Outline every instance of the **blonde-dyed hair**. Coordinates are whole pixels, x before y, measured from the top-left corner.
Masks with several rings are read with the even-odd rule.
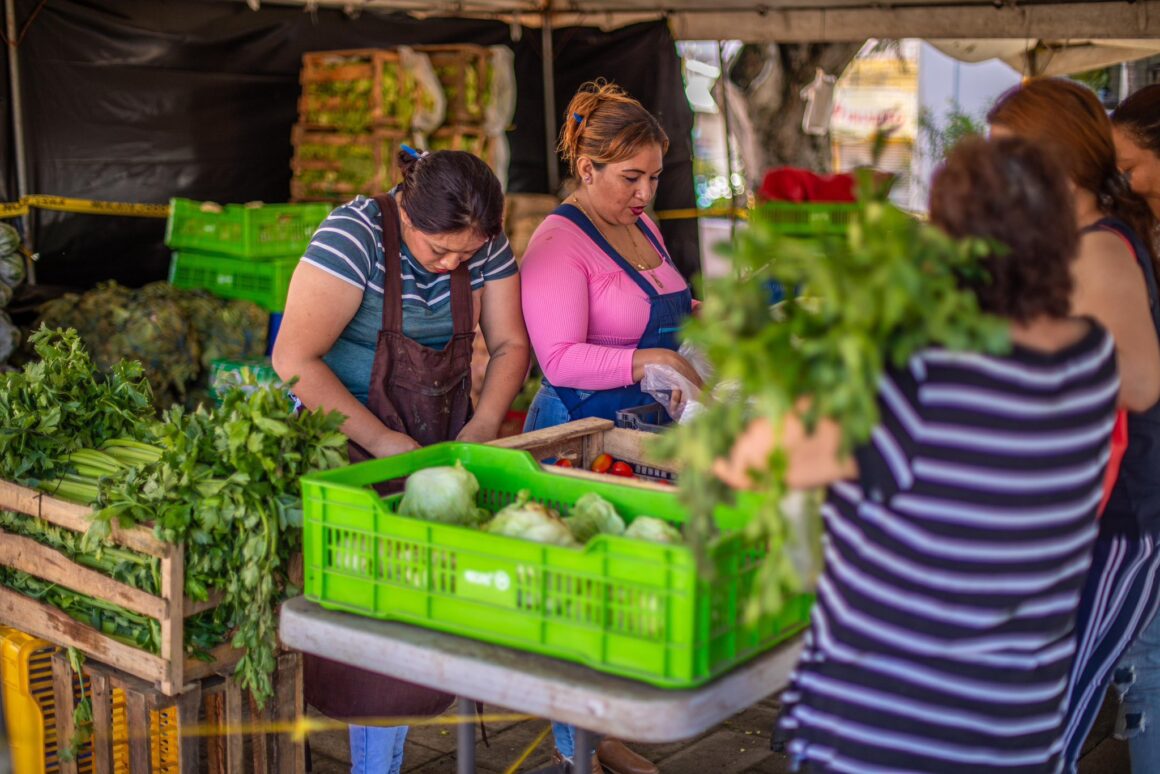
[[[669,146],[668,137],[656,119],[635,99],[618,86],[601,79],[583,84],[570,102],[565,113],[558,148],[560,155],[568,164],[570,172],[575,176],[577,160],[585,155],[598,167],[630,158],[648,144],[659,144],[664,154]]]

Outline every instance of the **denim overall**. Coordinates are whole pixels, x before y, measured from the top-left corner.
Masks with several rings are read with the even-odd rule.
[[[577,226],[647,294],[650,305],[650,316],[644,332],[637,345],[638,349],[665,348],[677,351],[679,344],[676,335],[683,320],[692,312],[692,296],[688,287],[676,292],[662,294],[621,256],[604,237],[592,222],[577,207],[564,203],[553,212],[568,219]],[[594,391],[552,386],[545,379],[544,388],[554,391],[571,421],[593,417],[615,420],[617,411],[650,404],[654,400],[641,390],[639,384],[616,388]],[[653,232],[638,219],[636,225],[665,261],[671,262],[669,255]],[[525,428],[530,430],[550,426],[556,422],[532,422],[539,426]],[[544,415],[555,413],[547,410]]]

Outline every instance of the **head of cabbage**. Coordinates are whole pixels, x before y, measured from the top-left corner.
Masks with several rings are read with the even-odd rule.
[[[487,511],[476,506],[476,497],[480,488],[477,480],[458,460],[454,466],[433,467],[417,471],[407,478],[403,497],[398,506],[398,514],[446,524],[474,527],[482,523],[489,515]]]
[[[660,519],[648,516],[638,516],[633,520],[624,533],[624,537],[645,541],[669,544],[680,544],[684,542],[681,532],[675,527],[667,522]]]
[[[530,501],[530,491],[521,489],[515,501],[496,513],[494,518],[483,527],[487,532],[531,541],[563,546],[575,546],[576,542],[569,528],[556,512],[537,502]]]
[[[577,541],[581,543],[585,543],[599,534],[623,535],[625,531],[625,523],[612,505],[595,492],[589,492],[579,498],[573,506],[569,517],[565,521]]]

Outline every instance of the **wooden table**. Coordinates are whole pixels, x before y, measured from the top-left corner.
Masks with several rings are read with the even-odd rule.
[[[693,737],[784,688],[801,650],[800,636],[771,650],[699,689],[672,691],[601,673],[580,665],[400,623],[381,621],[327,610],[299,596],[282,605],[280,636],[288,647],[460,696],[460,714],[474,716],[475,701],[572,724],[577,728],[575,771],[588,772],[594,733],[648,743],[673,742]],[[474,772],[474,724],[469,720],[460,725],[457,739],[458,773]]]

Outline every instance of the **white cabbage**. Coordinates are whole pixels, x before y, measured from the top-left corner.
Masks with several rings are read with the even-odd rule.
[[[537,542],[565,546],[576,546],[575,539],[565,523],[556,512],[537,502],[529,500],[530,494],[529,490],[521,490],[518,494],[516,501],[497,512],[494,518],[484,526],[485,530],[491,533]]]
[[[585,543],[599,534],[623,535],[625,531],[625,523],[612,505],[595,492],[591,492],[580,497],[572,508],[570,516],[565,521],[578,542]]]
[[[624,537],[645,541],[670,544],[683,544],[683,538],[681,533],[678,529],[667,522],[657,518],[646,516],[639,516],[633,520],[624,533]]]
[[[447,524],[475,527],[488,517],[487,511],[476,506],[476,497],[480,488],[477,480],[458,460],[455,466],[432,467],[415,472],[407,478],[404,495],[398,507],[398,513],[405,516]]]

